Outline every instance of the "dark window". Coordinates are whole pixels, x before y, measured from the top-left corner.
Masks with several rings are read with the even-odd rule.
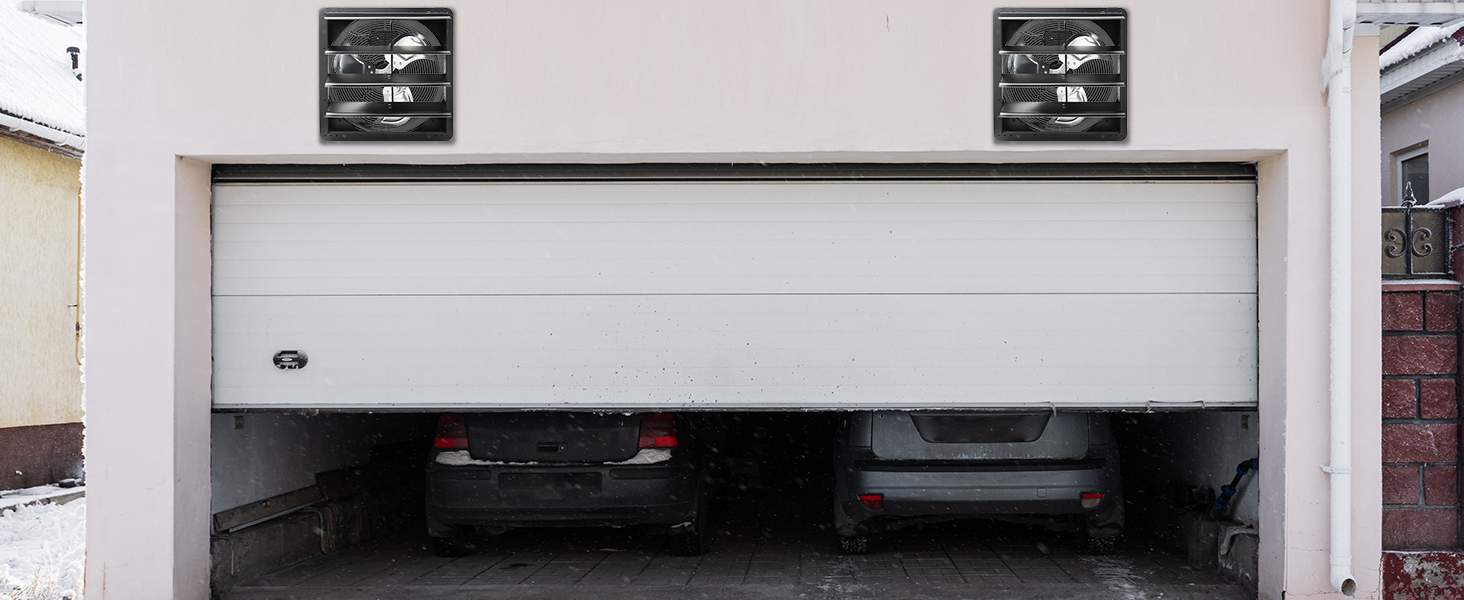
[[[1429,188],[1429,178],[1428,153],[1423,153],[1400,162],[1401,179],[1404,185],[1400,191],[1400,203],[1407,195],[1410,188],[1414,199],[1419,204],[1424,204],[1430,201]]]

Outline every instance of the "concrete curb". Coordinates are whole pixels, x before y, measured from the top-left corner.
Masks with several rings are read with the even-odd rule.
[[[57,491],[35,496],[26,496],[16,495],[0,498],[0,511],[16,509],[25,506],[44,504],[66,504],[77,499],[85,497],[85,485],[71,488],[58,488]]]

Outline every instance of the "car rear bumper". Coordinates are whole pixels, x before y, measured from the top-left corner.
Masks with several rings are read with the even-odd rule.
[[[532,526],[589,526],[681,523],[693,517],[697,508],[698,473],[694,465],[675,460],[652,465],[451,466],[434,463],[429,467],[427,507],[431,518],[445,525],[476,525],[509,527]]]
[[[881,461],[869,456],[844,456],[839,462],[836,497],[846,522],[840,524],[841,531],[870,519],[886,518],[1032,515],[1085,515],[1101,524],[1122,527],[1121,486],[1116,458],[1090,457],[1074,460],[1034,461],[1028,464],[1017,461]],[[859,500],[860,494],[880,494],[882,506],[872,509]],[[1104,497],[1096,506],[1084,507],[1081,495],[1085,493],[1102,493]]]
[[[1000,478],[986,473],[860,472],[851,485],[849,498],[840,499],[860,504],[857,499],[858,494],[881,494],[883,507],[871,514],[897,515],[972,514],[1082,514],[1087,512],[1082,506],[1080,494],[1090,492],[1116,494],[1100,470],[1062,472],[1060,477],[1048,472],[1027,472],[1003,473]]]

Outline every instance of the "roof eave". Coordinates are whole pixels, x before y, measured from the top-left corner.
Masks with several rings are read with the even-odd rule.
[[[74,158],[79,158],[85,152],[85,137],[73,134],[4,113],[0,111],[0,135],[12,139]]]
[[[1357,1],[1357,22],[1380,26],[1403,25],[1441,25],[1464,16],[1464,1],[1443,0],[1403,2],[1377,1]]]

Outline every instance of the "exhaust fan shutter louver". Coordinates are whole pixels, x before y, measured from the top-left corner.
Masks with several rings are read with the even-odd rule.
[[[321,10],[321,137],[326,140],[450,140],[452,136],[452,10],[442,8],[372,9],[329,8]]]
[[[1126,10],[1117,8],[1088,9],[998,9],[995,14],[995,137],[1000,140],[1124,140],[1127,132]]]

